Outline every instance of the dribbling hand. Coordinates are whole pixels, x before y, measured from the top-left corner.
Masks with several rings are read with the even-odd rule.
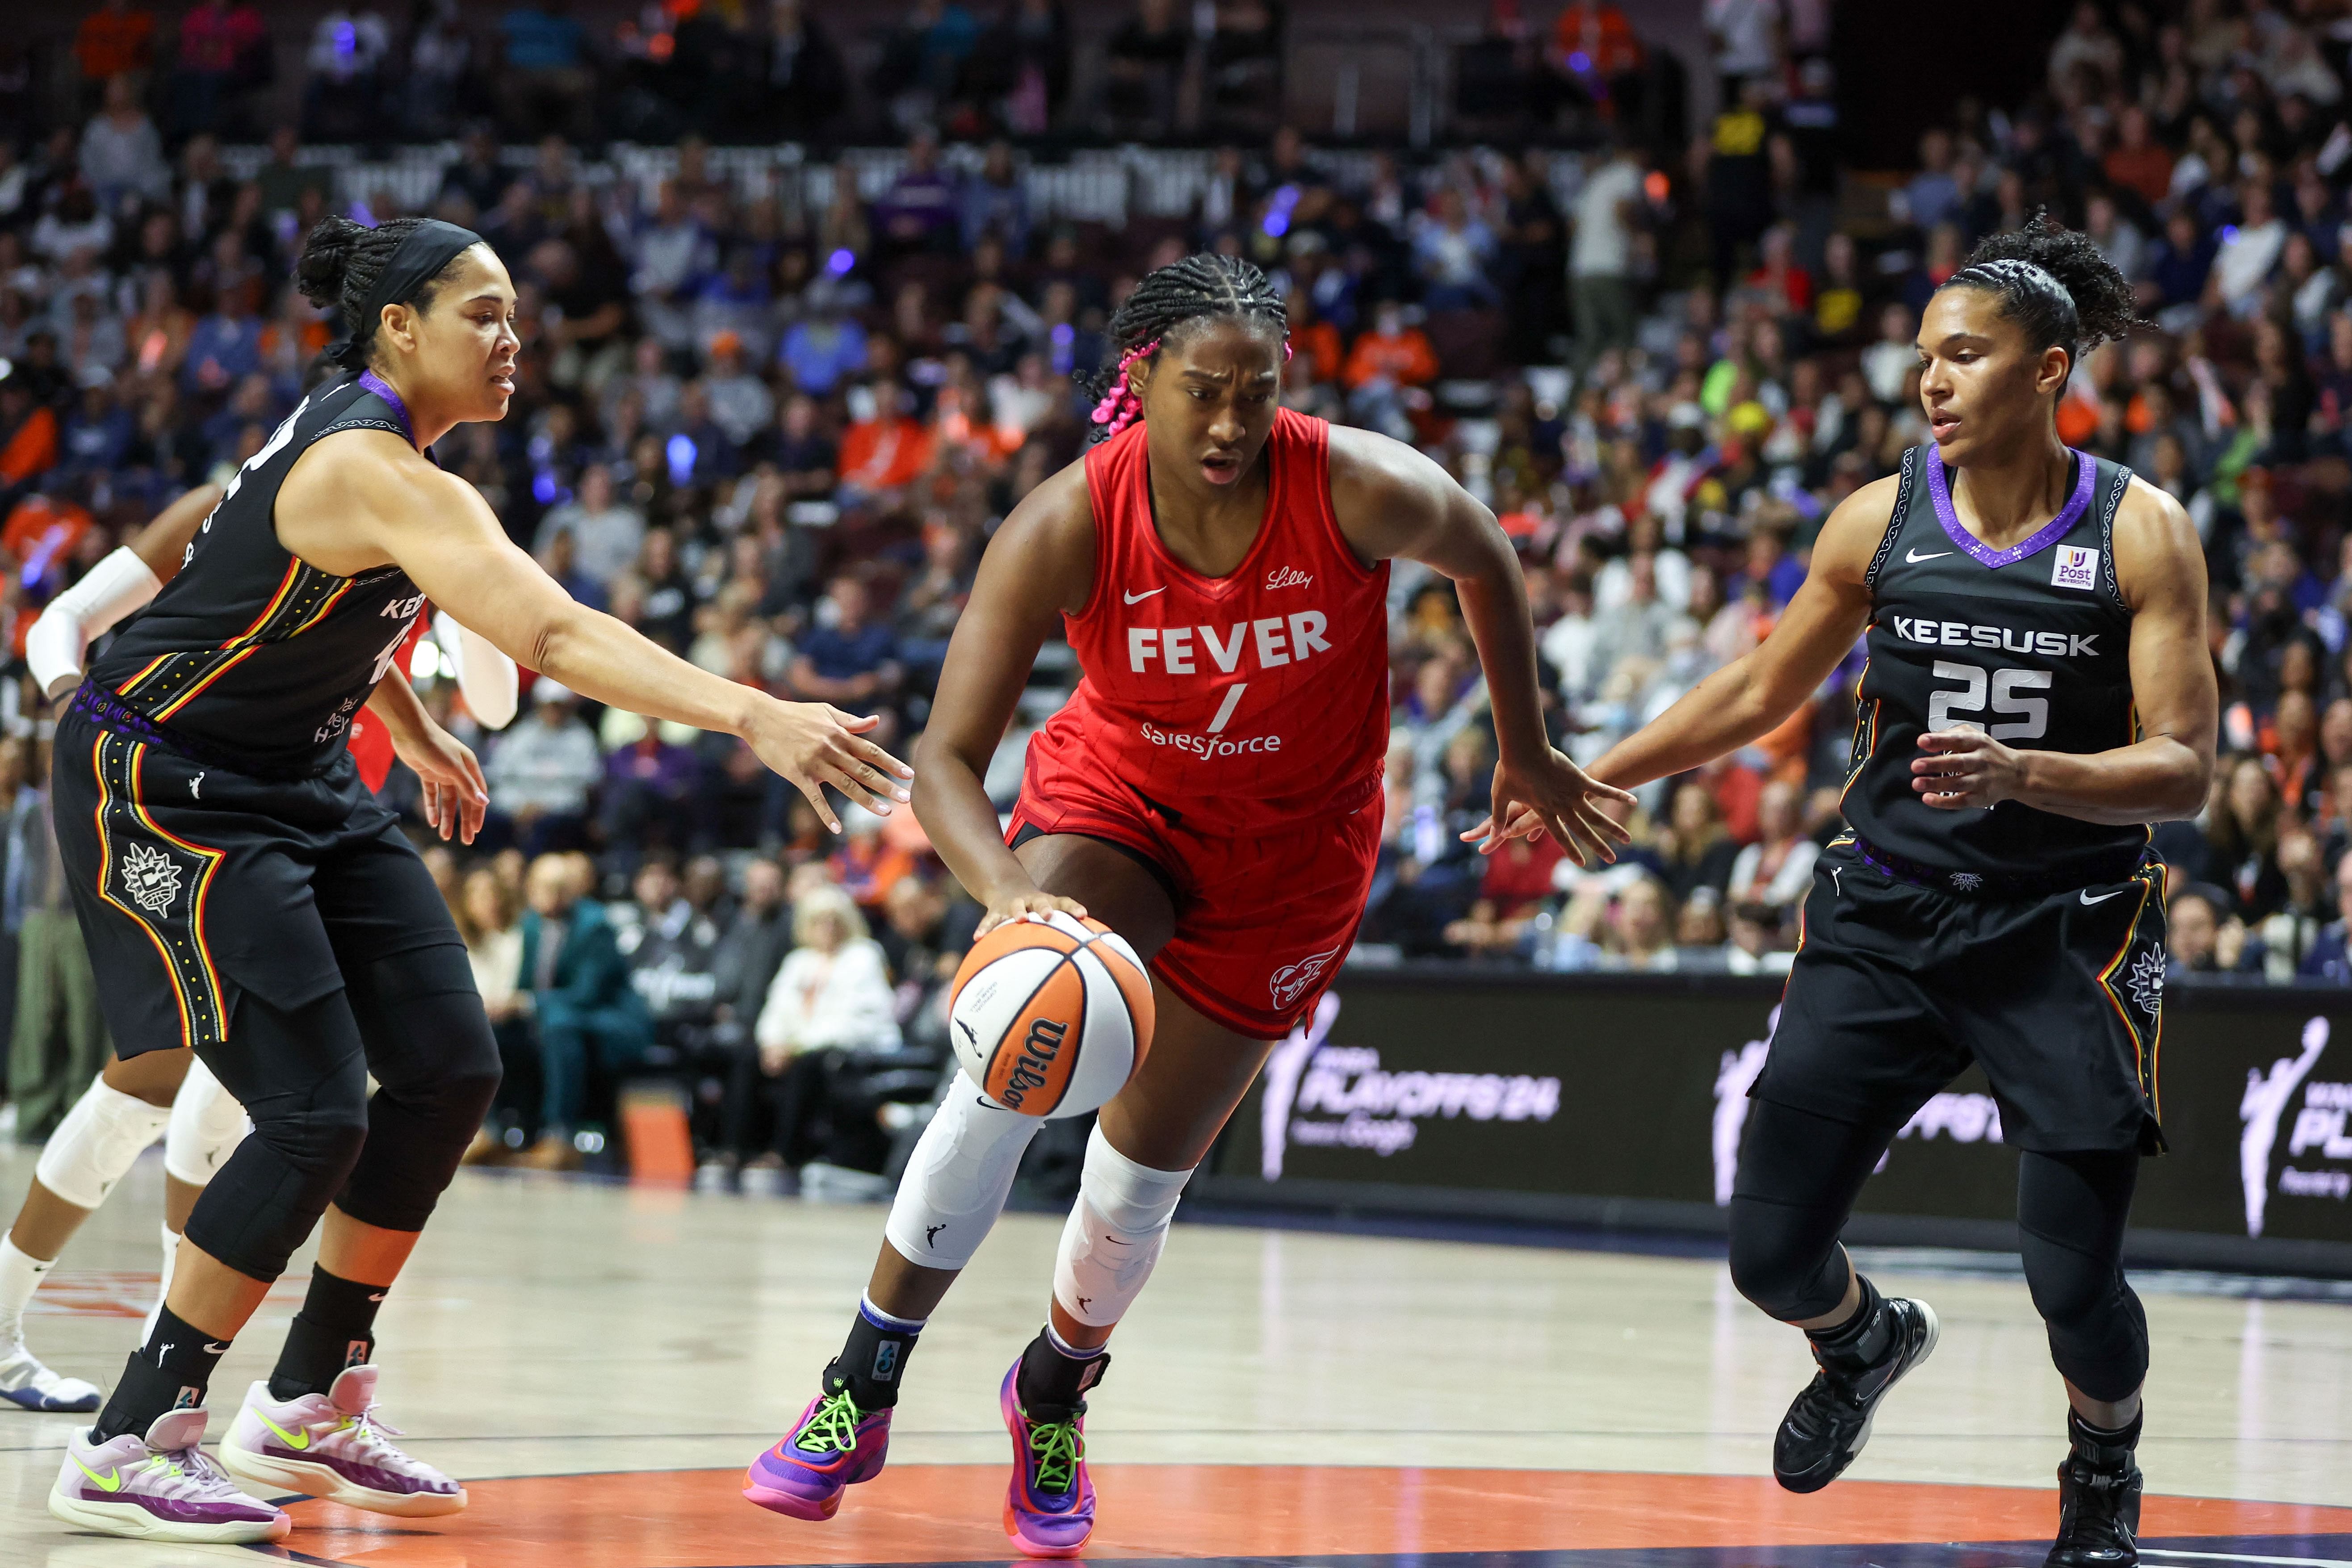
[[[1463,842],[1477,842],[1481,854],[1491,854],[1511,838],[1525,837],[1534,841],[1549,830],[1580,867],[1615,860],[1614,846],[1630,842],[1630,831],[1610,809],[1629,816],[1636,798],[1627,791],[1597,782],[1558,749],[1548,749],[1546,759],[1531,768],[1518,769],[1498,763],[1493,784],[1492,808],[1486,819],[1460,836]]]
[[[1063,912],[1083,921],[1087,913],[1081,904],[1068,898],[1033,889],[1028,891],[1002,897],[990,902],[973,933],[975,940],[1000,925],[1029,916]]]
[[[829,784],[863,807],[883,816],[890,814],[895,803],[907,803],[911,796],[901,782],[912,778],[912,768],[862,736],[878,724],[878,718],[856,716],[824,703],[793,703],[763,701],[743,737],[762,763],[798,787],[830,830],[838,835],[843,827],[824,797],[824,787]]]

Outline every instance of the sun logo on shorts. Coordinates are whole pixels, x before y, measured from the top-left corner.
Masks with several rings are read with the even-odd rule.
[[[2160,1010],[2165,977],[2165,963],[2160,952],[2152,949],[2140,953],[2136,959],[2126,984],[2135,1001],[2144,1012],[2153,1017]]]
[[[175,901],[181,886],[181,869],[166,854],[147,846],[134,843],[127,847],[120,868],[121,880],[132,901],[153,914],[163,914]]]
[[[1950,881],[1956,889],[1964,892],[1972,892],[1979,889],[1983,885],[1983,878],[1977,873],[1962,871],[1951,873]]]

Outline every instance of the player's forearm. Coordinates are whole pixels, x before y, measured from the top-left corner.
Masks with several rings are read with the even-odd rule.
[[[421,733],[431,720],[404,671],[395,668],[376,685],[364,707],[384,724],[396,747],[406,744]]]
[[[1749,655],[1717,671],[1683,696],[1660,717],[1614,746],[1587,772],[1597,781],[1627,789],[1697,768],[1771,731],[1794,711],[1798,701],[1782,700],[1759,685]]]
[[[651,719],[673,721],[700,730],[742,736],[763,694],[706,671],[660,647],[611,616],[573,605],[541,629],[520,661],[591,700]]]
[[[2040,810],[2096,824],[2126,826],[2194,817],[2206,803],[2212,767],[2211,760],[2170,735],[2157,735],[2123,748],[2090,754],[2032,752],[2019,753],[2021,784],[2010,797]]]
[[[995,807],[987,795],[979,764],[950,743],[927,735],[918,743],[912,805],[918,819],[943,861],[967,892],[984,906],[1035,889],[1034,881],[1005,844]]]
[[[1550,746],[1542,718],[1533,631],[1523,581],[1516,559],[1505,546],[1497,552],[1498,558],[1478,573],[1456,580],[1457,594],[1486,677],[1500,759],[1506,765],[1521,765],[1548,755]]]

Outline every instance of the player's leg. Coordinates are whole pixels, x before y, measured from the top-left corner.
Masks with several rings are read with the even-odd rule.
[[[320,867],[314,884],[376,1089],[366,1101],[364,1142],[325,1214],[318,1263],[269,1379],[253,1384],[222,1444],[223,1464],[243,1478],[402,1517],[443,1514],[465,1507],[466,1493],[441,1472],[404,1454],[390,1441],[375,1413],[375,1318],[487,1112],[500,1078],[499,1051],[466,954],[422,860],[397,840],[355,847]],[[428,942],[384,952],[385,942]]]
[[[1934,1311],[1922,1301],[1885,1297],[1853,1266],[1838,1238],[1861,1189],[1896,1129],[1841,1121],[1766,1100],[1751,1103],[1729,1215],[1729,1266],[1735,1287],[1761,1310],[1804,1331],[1820,1370],[1775,1433],[1774,1470],[1781,1485],[1799,1493],[1818,1490],[1844,1471],[1866,1442],[1876,1406],[1895,1383],[1933,1351],[1939,1328]]]
[[[184,1048],[152,1051],[123,1060],[112,1058],[53,1132],[40,1156],[25,1201],[0,1250],[0,1397],[24,1408],[47,1412],[90,1412],[99,1408],[100,1390],[82,1380],[60,1378],[34,1357],[24,1344],[22,1317],[29,1300],[74,1233],[106,1197],[165,1124],[172,1098],[193,1054]]]
[[[823,1393],[807,1406],[791,1432],[755,1460],[747,1477],[746,1499],[793,1517],[821,1521],[837,1512],[843,1488],[878,1474],[887,1453],[888,1425],[908,1360],[928,1319],[984,1240],[1009,1195],[1019,1161],[1043,1122],[990,1103],[959,1079],[917,1144],[895,1198],[868,1286],[842,1352],[825,1370]],[[1102,842],[1072,835],[1049,835],[1030,840],[1014,851],[1043,889],[1075,899],[1129,942],[1146,962],[1167,942],[1175,923],[1171,895],[1159,878],[1134,856]]]
[[[1098,1384],[1110,1359],[1103,1346],[1149,1280],[1160,1254],[1182,1190],[1262,1067],[1275,1042],[1244,1036],[1205,1016],[1154,976],[1156,1026],[1152,1049],[1131,1082],[1104,1109],[1087,1143],[1079,1192],[1061,1237],[1047,1323],[1005,1376],[999,1400],[1015,1443],[1015,1469],[1004,1519],[1007,1533],[1024,1552],[1035,1556],[1074,1555],[1092,1532],[1095,1501],[1085,1462],[1086,1394]]]
[[[2141,1392],[2150,1358],[2146,1313],[2121,1269],[2122,1245],[2140,1157],[2135,1150],[2063,1153],[2022,1152],[2020,1160],[2018,1208],[2022,1256],[2033,1301],[2046,1323],[2052,1355],[2068,1390],[2070,1452],[2060,1467],[2061,1523],[2049,1568],[2082,1568],[2130,1563],[2137,1527],[2142,1478],[2133,1458],[2142,1427]]]
[[[278,1539],[291,1525],[283,1513],[238,1489],[199,1449],[210,1377],[233,1341],[348,1177],[366,1136],[366,1067],[360,1031],[343,990],[293,1007],[280,1007],[248,991],[234,1002],[224,1039],[199,1048],[222,1082],[247,1109],[254,1128],[194,1205],[167,1300],[86,1436],[70,1442],[50,1511],[77,1524],[109,1533],[184,1541],[228,1542]]]
[[[164,1212],[161,1228],[162,1261],[157,1299],[145,1321],[150,1331],[170,1290],[180,1243],[197,1198],[246,1132],[245,1109],[230,1095],[209,1068],[193,1058],[173,1100],[164,1136]]]

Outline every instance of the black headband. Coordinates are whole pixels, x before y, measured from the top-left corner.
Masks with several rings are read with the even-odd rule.
[[[362,369],[385,306],[412,300],[456,256],[483,240],[476,232],[438,219],[423,219],[404,236],[363,300],[357,319],[346,323],[347,338],[329,349],[328,355],[351,369]]]

